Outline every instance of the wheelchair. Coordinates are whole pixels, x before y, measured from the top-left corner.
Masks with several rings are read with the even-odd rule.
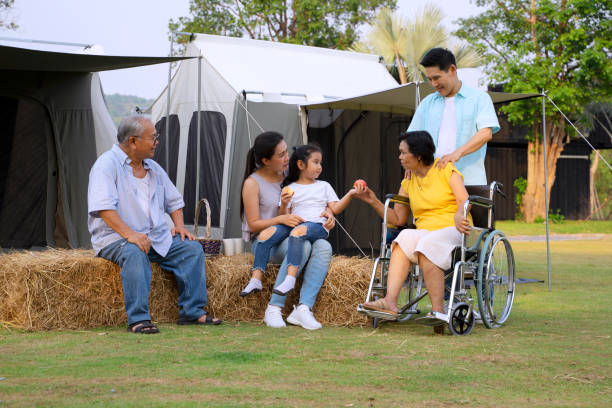
[[[470,211],[474,225],[469,234],[463,234],[462,244],[453,250],[451,268],[445,272],[445,299],[447,303],[444,319],[452,335],[469,335],[478,319],[489,329],[497,328],[505,323],[511,312],[515,291],[515,267],[512,249],[508,240],[502,232],[494,228],[494,194],[506,195],[502,192],[503,184],[494,181],[489,186],[466,186],[469,196],[463,207],[464,217]],[[401,289],[398,301],[399,310],[396,319],[387,313],[366,309],[359,305],[357,311],[371,318],[373,328],[377,328],[381,321],[407,322],[420,315],[419,302],[427,295],[422,274],[417,265],[412,265],[410,272]],[[408,201],[405,197],[390,194],[386,196],[382,226],[382,239],[379,256],[375,260],[366,298],[364,304],[386,296],[387,273],[391,254],[391,244],[388,240],[388,227],[398,228],[387,223],[387,214],[390,204],[399,205],[409,205]],[[471,291],[475,292],[479,317],[475,316],[474,297]]]

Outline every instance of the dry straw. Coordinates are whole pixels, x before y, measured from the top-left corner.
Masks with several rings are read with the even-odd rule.
[[[39,252],[21,251],[0,255],[0,325],[31,330],[76,329],[121,325],[126,323],[119,267],[112,263],[96,257],[88,250],[49,250]],[[265,308],[270,298],[278,267],[270,266],[265,274],[262,292],[242,299],[237,295],[249,280],[252,263],[252,255],[236,255],[231,257],[219,257],[207,259],[206,268],[209,303],[206,309],[213,315],[229,321],[262,321]],[[314,310],[315,317],[324,325],[345,326],[358,326],[367,324],[367,320],[354,309],[362,301],[367,290],[372,264],[370,259],[338,256],[333,258],[327,278],[318,297]],[[163,270],[154,264],[152,268],[152,285],[150,297],[150,309],[153,320],[157,322],[176,322],[178,312],[176,283],[172,274]],[[298,301],[299,287],[288,297],[284,311],[287,315]]]

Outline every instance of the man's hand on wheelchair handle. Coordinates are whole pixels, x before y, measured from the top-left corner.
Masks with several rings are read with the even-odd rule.
[[[456,229],[461,233],[466,234],[468,234],[470,230],[469,220],[463,216],[463,212],[457,211],[454,217]]]

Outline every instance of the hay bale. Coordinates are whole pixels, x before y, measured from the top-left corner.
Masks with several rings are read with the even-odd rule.
[[[0,256],[0,323],[31,330],[66,329],[76,329],[125,324],[127,319],[124,309],[123,298],[119,267],[111,262],[93,256],[93,252],[88,250],[72,250],[51,249],[37,252],[23,251],[13,252]],[[156,317],[156,321],[169,321],[176,320],[177,311],[176,300],[177,293],[176,284],[172,276],[153,264],[152,268],[151,311]]]
[[[262,292],[243,298],[237,295],[245,287],[249,280],[253,263],[253,254],[242,254],[229,257],[219,257],[207,262],[207,284],[209,299],[208,310],[214,315],[230,321],[262,321],[265,309],[270,299],[278,270],[278,265],[269,265],[264,275]],[[356,306],[364,300],[371,274],[372,260],[355,257],[333,256],[327,277],[319,294],[313,311],[316,317],[323,325],[346,326],[356,326],[365,325],[367,321],[364,316],[356,312]],[[297,280],[296,289],[287,298],[283,313],[286,317],[298,303],[302,277]]]
[[[39,252],[17,251],[0,256],[0,324],[32,330],[75,329],[122,325],[126,323],[119,267],[111,262],[93,256],[93,252],[88,250],[72,250],[51,249]],[[206,260],[207,283],[209,302],[207,310],[215,316],[231,321],[262,321],[264,312],[271,295],[278,267],[270,265],[264,277],[264,290],[259,294],[241,298],[237,295],[249,280],[252,263],[252,254],[210,258]],[[372,261],[367,259],[340,257],[334,257],[326,280],[323,286],[314,309],[315,317],[325,325],[363,325],[367,320],[355,311],[356,305],[363,300],[369,280]],[[176,281],[172,275],[153,263],[150,308],[153,319],[158,322],[175,322],[178,314]],[[289,313],[298,300],[299,288],[287,298],[285,314]]]

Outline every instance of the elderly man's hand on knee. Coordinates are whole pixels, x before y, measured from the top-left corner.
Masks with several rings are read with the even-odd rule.
[[[138,233],[136,232],[132,232],[127,238],[128,242],[132,243],[138,246],[143,252],[148,253],[151,247],[151,243],[148,236],[145,234]]]

